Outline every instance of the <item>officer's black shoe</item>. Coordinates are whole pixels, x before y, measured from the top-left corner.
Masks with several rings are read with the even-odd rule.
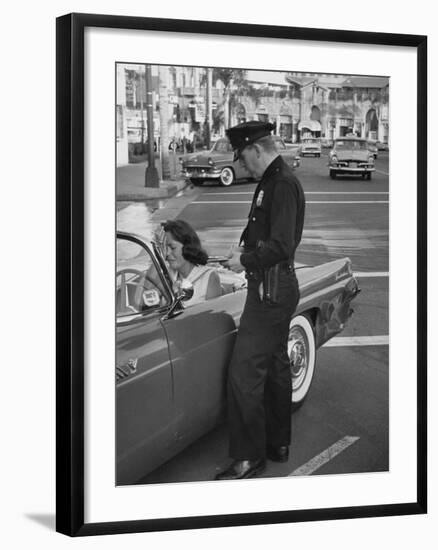
[[[267,462],[263,459],[259,459],[257,460],[236,460],[225,470],[216,475],[215,480],[225,480],[244,479],[253,477],[264,470]]]
[[[277,462],[287,462],[289,457],[289,447],[287,446],[283,446],[275,447],[267,445],[267,457],[271,460]]]

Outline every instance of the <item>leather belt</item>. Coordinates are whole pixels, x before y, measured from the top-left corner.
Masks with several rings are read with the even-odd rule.
[[[263,278],[262,272],[260,271],[246,271],[245,274],[246,278],[250,280],[257,280],[261,281]],[[286,272],[294,272],[294,268],[292,266],[288,261],[284,261],[279,263],[280,270]]]

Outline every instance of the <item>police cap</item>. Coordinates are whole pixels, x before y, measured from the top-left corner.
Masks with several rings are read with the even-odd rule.
[[[226,130],[226,134],[230,141],[231,145],[234,150],[234,162],[238,159],[241,152],[245,147],[253,143],[263,137],[271,135],[271,132],[274,128],[273,124],[268,122],[252,121],[244,122]]]

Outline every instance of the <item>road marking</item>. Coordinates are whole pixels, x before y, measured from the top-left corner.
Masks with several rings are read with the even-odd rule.
[[[338,191],[340,192],[332,191],[305,191],[306,196],[312,194],[321,195],[369,195],[367,194],[374,195],[381,194],[388,195],[390,192],[368,191]],[[254,193],[253,191],[251,192],[213,192],[205,193],[204,196],[218,195],[222,195],[226,196],[231,195],[253,195]]]
[[[389,201],[306,201],[306,204],[389,204]],[[190,204],[203,204],[207,205],[212,204],[251,204],[253,201],[194,201]]]
[[[389,192],[373,191],[353,191],[355,192],[347,191],[338,191],[340,192],[332,191],[326,191],[328,192],[321,191],[317,192],[305,191],[305,195],[360,195],[389,195]]]
[[[199,229],[198,234],[206,233],[221,232],[242,232],[242,227],[237,227],[235,228],[213,228],[205,230],[200,230]],[[248,220],[241,220],[245,222]]]
[[[214,195],[222,195],[226,196],[231,195],[253,195],[254,193],[254,191],[249,191],[251,192],[207,192],[202,195],[204,196],[209,195],[207,196]]]
[[[330,340],[323,345],[323,347],[338,347],[361,346],[370,346],[385,345],[389,345],[389,335],[382,335],[378,336],[369,336],[335,337]]]
[[[289,476],[299,476],[310,475],[327,463],[360,439],[358,436],[346,436],[341,439],[313,458],[289,474]]]
[[[375,172],[385,175],[389,176],[389,173],[385,172],[386,171],[378,170],[376,168]]]
[[[363,200],[365,201],[306,201],[306,204],[389,204],[389,201],[369,201]]]
[[[389,272],[354,272],[354,276],[362,278],[372,278],[385,277],[389,277]]]

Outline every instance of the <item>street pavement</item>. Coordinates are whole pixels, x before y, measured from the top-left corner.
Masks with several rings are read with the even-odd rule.
[[[187,182],[181,177],[179,163],[176,155],[172,154],[169,157],[170,179],[163,179],[162,174],[161,165],[158,157],[155,158],[159,183],[156,187],[146,186],[146,171],[148,167],[148,162],[146,161],[116,167],[116,187],[117,201],[144,201],[154,199],[167,199],[186,187]]]
[[[389,287],[389,200],[388,153],[382,153],[376,161],[376,171],[370,181],[347,176],[333,180],[329,178],[326,155],[319,158],[304,158],[296,172],[306,193],[306,214],[303,238],[296,255],[296,262],[314,266],[347,255],[351,260],[362,291],[353,303],[355,312],[343,332],[318,351],[316,371],[307,401],[292,417],[293,434],[290,460],[284,464],[269,463],[261,477],[355,473],[388,471],[389,465],[388,447],[389,329],[388,309]],[[244,183],[225,188],[210,182],[199,188],[188,187],[151,214],[152,222],[178,217],[191,223],[198,232],[209,253],[213,255],[225,254],[233,244],[237,244],[246,221],[255,183]],[[215,474],[228,463],[226,425],[222,425],[205,436],[172,460],[142,480],[146,483],[155,483],[214,479]]]

